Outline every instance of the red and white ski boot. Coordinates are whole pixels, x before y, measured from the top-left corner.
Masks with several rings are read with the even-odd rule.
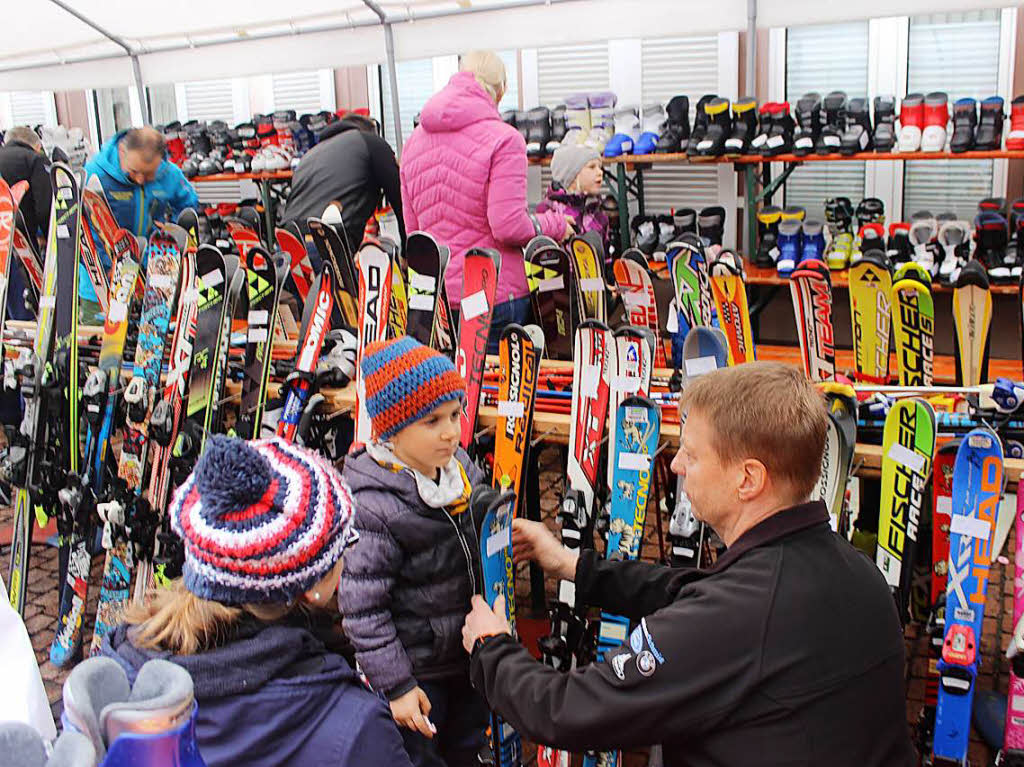
[[[921,148],[922,132],[925,124],[924,117],[924,98],[921,93],[907,94],[902,101],[900,113],[900,128],[897,145],[900,152],[918,152]]]
[[[948,99],[947,94],[943,92],[928,93],[924,101],[924,126],[921,136],[921,152],[940,152],[945,149],[947,134],[947,124],[949,120]]]
[[[1011,103],[1010,120],[1010,128],[1006,138],[1006,149],[1015,151],[1024,150],[1024,96],[1016,96]]]

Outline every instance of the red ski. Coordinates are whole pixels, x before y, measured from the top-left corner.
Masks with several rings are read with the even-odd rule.
[[[463,271],[463,290],[460,308],[459,341],[456,356],[456,367],[467,383],[467,396],[461,418],[461,445],[468,449],[473,440],[480,397],[484,366],[501,258],[498,251],[486,248],[472,248],[466,253]]]

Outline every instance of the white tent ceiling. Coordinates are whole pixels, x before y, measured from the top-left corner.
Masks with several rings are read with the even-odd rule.
[[[154,83],[383,62],[385,55],[384,37],[377,16],[359,0],[217,0],[177,0],[172,4],[147,0],[65,0],[72,8],[128,44],[138,54],[143,82]],[[402,3],[383,0],[380,4],[394,28],[396,58],[405,59],[454,53],[472,47],[515,48],[614,38],[691,35],[726,29],[744,29],[747,24],[747,0],[411,0]],[[57,90],[130,84],[133,70],[123,48],[48,0],[7,1],[3,15],[5,44],[0,50],[0,90],[40,89]],[[991,7],[993,3],[975,0],[801,0],[758,0],[758,27],[769,27]]]

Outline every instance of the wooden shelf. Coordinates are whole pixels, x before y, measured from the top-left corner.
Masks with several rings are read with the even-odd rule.
[[[745,260],[744,264],[745,274],[745,282],[749,285],[766,285],[775,286],[788,285],[790,280],[784,277],[780,277],[775,269],[760,267]],[[848,288],[849,282],[848,277],[849,269],[830,271],[831,283],[833,287]],[[1017,296],[1019,290],[1017,286],[1005,284],[996,284],[989,287],[992,293],[998,295],[1008,295]],[[953,288],[934,282],[931,288],[933,293],[951,293]]]
[[[245,180],[261,181],[280,180],[288,180],[292,178],[293,174],[292,170],[282,170],[280,171],[270,171],[258,173],[245,173],[241,174],[231,173],[224,173],[193,177],[190,181],[193,183],[216,182],[229,182]]]

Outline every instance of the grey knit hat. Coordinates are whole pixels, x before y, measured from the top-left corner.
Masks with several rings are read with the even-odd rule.
[[[568,189],[572,184],[580,172],[591,160],[601,159],[597,151],[589,147],[574,145],[565,145],[558,148],[553,154],[550,167],[552,181],[564,189]]]

